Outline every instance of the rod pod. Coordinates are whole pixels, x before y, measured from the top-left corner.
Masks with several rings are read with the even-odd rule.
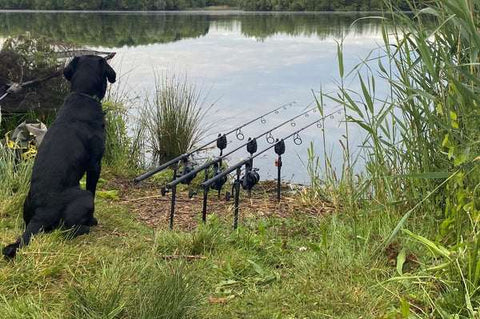
[[[218,179],[223,177],[231,173],[236,170],[236,179],[232,187],[235,192],[234,227],[236,229],[238,225],[238,217],[240,182],[240,178],[241,168],[246,165],[254,159],[262,154],[275,147],[276,154],[280,156],[285,152],[285,148],[284,141],[290,138],[299,139],[299,133],[312,126],[316,124],[318,128],[319,127],[318,123],[324,118],[328,116],[332,116],[337,110],[315,121],[310,123],[305,126],[286,136],[274,144],[239,162],[226,169],[220,174],[216,176],[209,179],[201,184],[202,187],[207,188]],[[281,171],[279,169],[277,177],[277,199],[279,195],[279,183],[281,175],[280,176]],[[294,143],[298,145],[300,144]]]
[[[171,229],[173,229],[173,225],[175,209],[176,195],[176,186],[171,189],[171,203],[170,208],[169,227]],[[178,166],[178,162],[173,165],[173,179],[176,179],[177,175]],[[163,195],[165,194],[162,188],[162,193]]]
[[[281,198],[281,169],[283,164],[282,161],[282,156],[285,152],[285,144],[284,139],[280,140],[276,139],[276,143],[274,147],[275,152],[278,156],[277,157],[277,161],[276,159],[275,164],[277,167],[277,201],[280,202]]]
[[[239,202],[240,188],[241,180],[240,182],[241,167],[236,168],[236,178],[234,182],[233,188],[234,192],[234,215],[233,228],[236,230],[238,228],[239,210]]]
[[[223,154],[223,150],[227,147],[227,139],[226,134],[218,134],[218,135],[216,142],[217,149],[218,147],[220,151],[220,158]],[[202,214],[202,223],[206,223],[207,204],[208,198],[208,193],[209,189],[204,187],[203,192]],[[207,181],[209,177],[209,167],[204,168],[204,181]],[[222,183],[218,188],[218,195],[220,198],[220,193],[223,185]],[[218,164],[220,168],[222,164],[221,160]],[[216,175],[214,171],[213,176]]]
[[[207,206],[208,194],[209,188],[204,188],[203,190],[203,194],[202,213],[202,222],[205,223],[206,223]],[[204,172],[205,178],[204,177],[204,182],[208,180],[209,174],[209,168],[205,168]]]

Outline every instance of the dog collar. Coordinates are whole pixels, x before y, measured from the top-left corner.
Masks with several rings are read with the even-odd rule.
[[[91,95],[84,93],[79,92],[75,92],[76,94],[84,96],[94,100],[95,101],[101,104],[101,101],[99,97],[95,95]]]

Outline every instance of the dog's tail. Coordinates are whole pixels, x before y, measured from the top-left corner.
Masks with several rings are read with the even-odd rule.
[[[20,240],[17,240],[16,242],[6,246],[6,247],[3,248],[2,252],[5,258],[8,259],[13,259],[16,255],[17,251],[20,247]]]
[[[42,229],[42,225],[34,222],[30,222],[27,226],[24,232],[20,238],[14,243],[7,246],[3,248],[2,252],[5,258],[8,259],[13,259],[16,255],[17,251],[22,247],[28,245],[32,236],[33,235],[38,233]]]

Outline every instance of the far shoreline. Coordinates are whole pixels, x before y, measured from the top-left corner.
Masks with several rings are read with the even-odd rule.
[[[294,14],[292,15],[303,14],[319,15],[330,14],[357,14],[361,15],[372,14],[382,14],[382,11],[306,11],[249,11],[237,9],[199,9],[177,10],[32,10],[28,9],[24,10],[18,9],[0,9],[0,13],[85,13],[90,14],[94,13],[113,14],[150,14],[169,15],[167,14],[175,15],[182,14],[215,15],[253,15],[257,14],[261,15],[276,14]]]

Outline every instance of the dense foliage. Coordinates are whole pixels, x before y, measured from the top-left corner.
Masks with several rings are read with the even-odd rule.
[[[100,0],[79,1],[67,0],[0,0],[0,9],[24,9],[47,10],[180,10],[192,8],[200,8],[212,6],[225,6],[234,7],[246,10],[257,11],[270,11],[274,10],[281,11],[346,11],[379,10],[382,8],[383,0],[343,0],[339,1],[319,0],[118,0],[114,1]],[[404,10],[407,8],[405,1],[399,0],[398,2]]]
[[[57,59],[55,49],[66,49],[68,48],[56,42],[40,37],[34,37],[29,34],[23,34],[17,37],[10,37],[5,40],[0,50],[0,97],[10,87],[10,83],[23,83],[42,78],[57,71],[61,64]],[[2,126],[0,126],[0,136],[15,127],[24,120],[38,120],[47,121],[61,104],[69,89],[66,81],[59,77],[25,87],[21,91],[6,96],[1,102],[1,110],[3,117]]]

